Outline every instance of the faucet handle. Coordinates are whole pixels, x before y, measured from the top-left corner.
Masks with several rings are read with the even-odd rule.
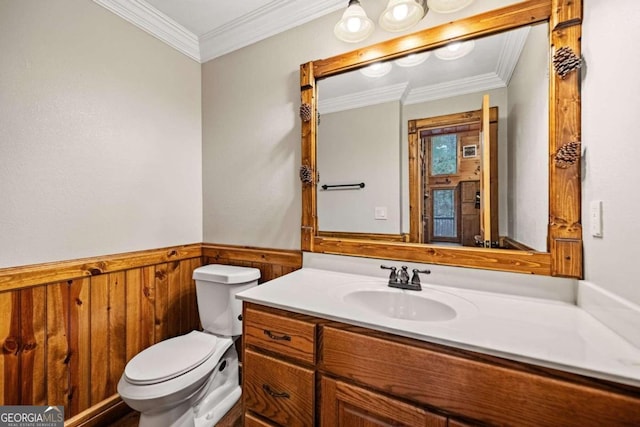
[[[409,279],[408,266],[404,265],[400,267],[402,268],[401,269],[398,274],[399,278],[399,281],[402,283],[408,283],[409,281]]]
[[[398,280],[397,279],[397,275],[396,270],[398,269],[394,266],[388,267],[390,266],[381,265],[380,268],[382,269],[386,269],[391,270],[390,274],[389,279],[390,282]]]
[[[419,273],[428,274],[432,273],[431,272],[431,271],[427,269],[423,270],[413,269],[413,275],[411,281],[412,284],[420,285],[420,280]]]

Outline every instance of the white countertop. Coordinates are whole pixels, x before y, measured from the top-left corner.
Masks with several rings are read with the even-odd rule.
[[[351,274],[311,268],[304,268],[236,295],[241,300],[369,328],[398,335],[539,365],[640,387],[640,350],[613,332],[585,311],[570,303],[433,285],[424,280],[422,292],[397,290],[388,287],[386,281],[378,277]],[[344,300],[349,292],[362,289],[408,293],[444,303],[454,308],[458,314],[454,319],[441,321],[419,321],[390,318]]]

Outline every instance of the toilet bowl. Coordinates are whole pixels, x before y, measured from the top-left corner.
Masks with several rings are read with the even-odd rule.
[[[118,384],[118,392],[125,403],[140,414],[140,427],[214,426],[239,399],[241,395],[238,366],[238,355],[233,341],[241,334],[241,302],[235,299],[235,294],[256,285],[260,274],[259,269],[221,265],[208,265],[194,270],[193,277],[196,281],[199,314],[204,331],[195,331],[160,342],[144,350],[129,361]]]

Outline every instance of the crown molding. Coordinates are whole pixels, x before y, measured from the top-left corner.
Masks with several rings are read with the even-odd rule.
[[[505,41],[502,47],[496,66],[496,73],[505,83],[508,87],[511,78],[516,67],[527,40],[531,28],[528,26],[511,31],[506,34]]]
[[[171,46],[191,58],[202,63],[300,25],[345,7],[345,0],[327,0],[322,2],[303,0],[275,0],[260,8],[198,37],[181,25],[143,0],[92,0],[96,3]]]
[[[182,26],[170,18],[147,3],[143,0],[92,0],[96,3],[169,45],[192,59],[200,62],[200,50],[198,37]]]
[[[384,87],[372,89],[351,94],[318,101],[318,112],[321,114],[327,114],[357,108],[395,101],[401,101],[406,95],[408,86],[408,82],[392,85]]]
[[[318,110],[323,114],[372,105],[384,102],[399,100],[405,105],[409,105],[489,90],[507,87],[520,57],[530,31],[530,27],[524,27],[507,33],[496,64],[495,72],[465,78],[438,84],[408,89],[408,82],[337,97],[318,101]],[[398,92],[400,87],[404,88],[402,92]]]
[[[412,89],[409,93],[404,103],[406,105],[414,104],[473,93],[499,88],[506,87],[505,82],[494,72],[484,74],[470,77],[451,81],[439,84],[420,87]]]
[[[201,62],[205,62],[220,56],[308,22],[332,12],[346,7],[344,0],[311,1],[305,0],[275,0],[256,10],[209,32],[204,34],[200,38]]]

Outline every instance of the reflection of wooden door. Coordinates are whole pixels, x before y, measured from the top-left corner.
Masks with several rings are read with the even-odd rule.
[[[497,124],[491,123],[491,113],[489,105],[489,95],[484,95],[482,105],[481,133],[480,142],[481,164],[481,171],[480,190],[481,198],[480,203],[481,207],[480,234],[485,247],[497,246],[499,238],[498,235],[498,190],[497,171],[498,167],[497,160]]]
[[[460,183],[460,202],[461,242],[462,246],[476,246],[476,241],[475,237],[480,234],[480,181],[466,181]]]
[[[446,187],[460,189],[460,183],[468,181],[481,181],[481,147],[480,134],[482,118],[482,110],[458,113],[409,121],[409,194],[410,242],[423,243],[430,243],[433,226],[431,193],[433,189]],[[491,170],[488,184],[490,189],[489,204],[491,211],[489,215],[491,232],[496,237],[491,240],[498,241],[497,194],[497,141],[498,107],[489,108],[490,114],[488,129],[489,145],[489,165]],[[432,151],[433,139],[442,136],[454,134],[457,138],[457,170],[443,173],[433,173],[432,166],[434,157]],[[461,235],[461,214],[458,210],[458,239]],[[460,196],[456,200],[460,209]],[[484,242],[484,236],[479,239]]]

